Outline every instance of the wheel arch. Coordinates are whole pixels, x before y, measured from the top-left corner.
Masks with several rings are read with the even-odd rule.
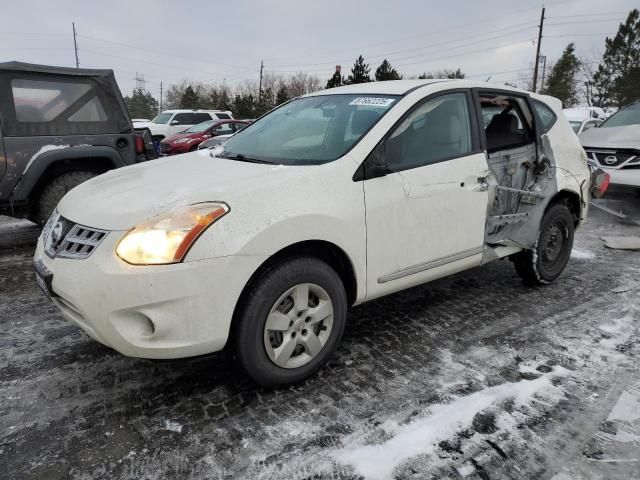
[[[576,192],[571,190],[561,190],[551,198],[545,210],[546,212],[552,205],[559,204],[565,204],[574,217],[574,223],[576,227],[582,219],[582,211],[580,195]]]
[[[324,261],[332,267],[340,277],[343,283],[347,296],[348,305],[352,305],[356,302],[357,294],[357,280],[355,268],[351,260],[345,251],[335,244],[324,240],[305,240],[290,245],[281,249],[269,257],[258,267],[245,284],[235,306],[230,330],[233,331],[237,316],[245,296],[257,278],[272,267],[289,258],[300,256],[308,256],[317,258]]]

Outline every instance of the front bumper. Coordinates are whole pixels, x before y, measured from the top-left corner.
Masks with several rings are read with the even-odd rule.
[[[111,232],[88,259],[51,258],[43,252],[42,238],[38,241],[34,261],[40,260],[53,275],[51,287],[55,294],[52,300],[66,319],[82,328],[90,337],[128,356],[161,359],[188,357],[217,351],[223,348],[228,339],[231,321],[237,300],[251,275],[266,258],[258,256],[230,256],[162,266],[133,266],[125,263],[114,254],[115,246],[125,232]]]
[[[164,142],[160,142],[160,154],[164,156],[177,155],[177,154],[188,153],[193,146],[198,144],[196,142],[176,144],[171,144]]]

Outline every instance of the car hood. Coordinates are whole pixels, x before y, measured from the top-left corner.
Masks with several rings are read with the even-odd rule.
[[[262,188],[272,188],[274,184],[282,182],[289,184],[291,176],[304,174],[305,167],[283,167],[279,165],[257,164],[213,157],[207,149],[180,156],[180,161],[168,157],[110,171],[78,186],[65,195],[57,207],[61,215],[76,223],[106,230],[128,230],[141,222],[179,206],[208,201],[226,201],[233,209],[233,201],[255,189],[257,184]]]
[[[631,148],[640,149],[640,125],[630,125],[629,126],[602,128],[594,128],[584,132],[579,135],[580,140],[583,147],[602,148]]]

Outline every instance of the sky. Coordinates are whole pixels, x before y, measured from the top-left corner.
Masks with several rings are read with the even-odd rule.
[[[165,92],[168,86],[184,79],[209,83],[224,83],[234,86],[246,80],[258,81],[261,60],[265,71],[286,75],[300,71],[316,75],[325,83],[339,63],[346,74],[360,53],[370,65],[372,74],[385,57],[405,77],[446,68],[459,68],[470,78],[495,82],[521,82],[532,74],[542,2],[520,0],[449,1],[419,0],[273,0],[269,1],[165,0],[3,0],[0,20],[0,61],[14,60],[52,65],[75,66],[72,21],[76,24],[80,67],[113,69],[123,94],[129,94],[135,86],[137,76],[143,76],[146,89],[159,99],[161,81]],[[546,12],[541,51],[552,64],[569,42],[574,41],[579,55],[594,60],[601,56],[606,35],[613,36],[637,0],[557,0],[545,2]]]

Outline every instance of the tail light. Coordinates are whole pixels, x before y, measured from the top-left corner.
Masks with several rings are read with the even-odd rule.
[[[591,183],[591,192],[593,197],[598,198],[602,198],[606,192],[610,183],[611,178],[609,174],[605,172],[601,169],[597,169],[591,173],[592,180]]]
[[[142,137],[143,136],[136,136],[135,139],[135,149],[136,153],[141,154],[145,152],[145,148],[144,141]]]

